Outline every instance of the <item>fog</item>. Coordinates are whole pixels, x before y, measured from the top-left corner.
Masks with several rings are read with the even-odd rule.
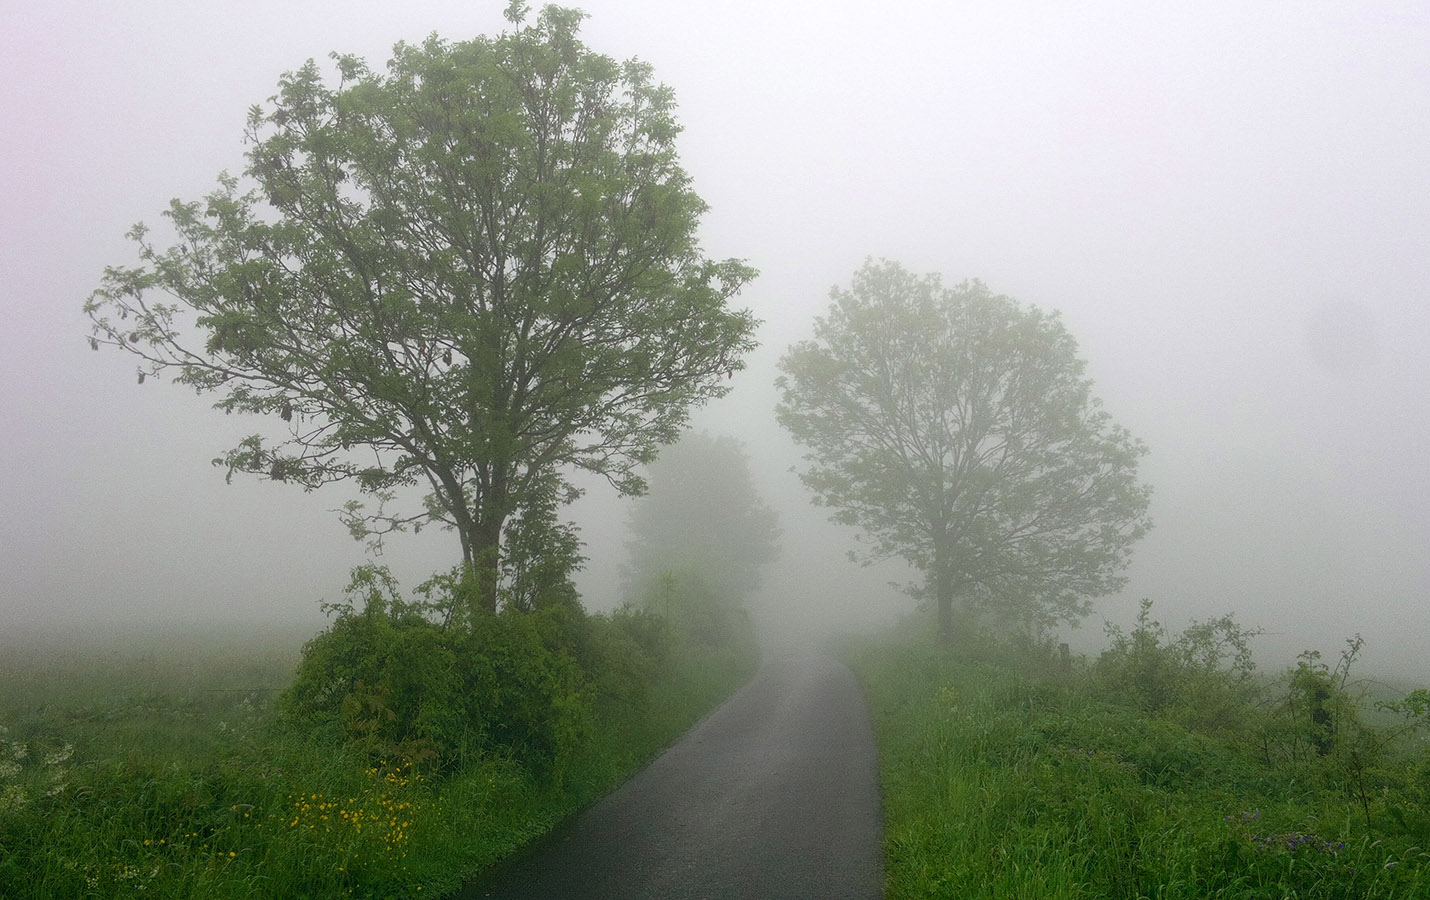
[[[1430,349],[1430,145],[1430,8],[1411,4],[1277,3],[965,3],[843,4],[729,0],[716,4],[586,0],[585,43],[604,54],[645,58],[680,101],[682,160],[710,209],[702,234],[711,257],[742,256],[763,273],[739,298],[763,321],[758,349],[726,398],[696,413],[695,426],[744,440],[766,500],[781,512],[785,552],[757,599],[757,616],[772,629],[810,633],[890,621],[913,607],[887,583],[907,576],[897,566],[865,571],[845,561],[852,533],[826,525],[790,471],[800,456],[773,421],[775,362],[869,255],[956,280],[974,276],[1026,303],[1062,310],[1109,413],[1150,446],[1142,477],[1154,486],[1153,531],[1135,550],[1126,590],[1103,600],[1071,640],[1081,650],[1099,646],[1103,618],[1126,624],[1146,596],[1169,627],[1227,612],[1268,632],[1257,644],[1265,663],[1279,668],[1308,646],[1334,652],[1349,634],[1366,635],[1366,665],[1428,674],[1422,655],[1430,582]],[[246,108],[272,95],[279,73],[338,49],[382,66],[394,41],[499,32],[503,2],[132,3],[5,3],[0,9],[0,298],[6,321],[0,332],[0,631],[15,637],[79,628],[102,631],[321,625],[318,600],[334,599],[364,552],[330,513],[350,495],[225,477],[208,461],[265,424],[210,411],[207,400],[166,382],[137,385],[131,359],[88,350],[82,305],[106,266],[135,261],[124,232],[139,219],[155,224],[170,197],[200,198],[221,170],[241,171]],[[591,609],[617,604],[626,504],[597,483],[574,509],[591,558],[579,581]],[[409,586],[460,558],[455,537],[430,530],[390,541],[382,558]]]

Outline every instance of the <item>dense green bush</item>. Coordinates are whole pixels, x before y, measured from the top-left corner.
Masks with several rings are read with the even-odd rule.
[[[578,657],[583,668],[590,676],[594,702],[601,707],[617,705],[640,709],[647,704],[652,682],[670,663],[676,637],[667,620],[627,604],[609,615],[589,615],[585,620],[585,634],[578,648]]]
[[[344,603],[333,606],[333,625],[306,645],[295,680],[279,701],[283,719],[289,726],[361,747],[377,758],[432,762],[448,768],[481,754],[509,755],[534,769],[557,777],[588,735],[597,703],[618,703],[639,708],[655,676],[669,659],[670,629],[650,614],[624,611],[611,616],[588,616],[561,594],[552,602],[511,605],[498,614],[472,616],[457,626],[432,620],[433,609],[452,608],[449,597],[432,594],[461,588],[459,579],[429,583],[426,602],[405,602],[386,570],[363,566],[355,572]]]

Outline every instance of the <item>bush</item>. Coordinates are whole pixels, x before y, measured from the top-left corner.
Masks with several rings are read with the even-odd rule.
[[[644,709],[649,699],[651,685],[669,666],[675,633],[661,616],[626,605],[608,615],[588,616],[581,648],[581,665],[591,675],[594,702],[603,707],[616,706]]]
[[[669,660],[671,629],[656,615],[626,609],[609,616],[588,616],[562,596],[554,602],[507,606],[500,614],[470,616],[457,627],[431,621],[433,611],[451,608],[450,598],[432,595],[460,586],[457,578],[429,582],[424,603],[405,602],[387,570],[364,565],[355,571],[343,603],[333,605],[334,624],[306,644],[295,680],[279,700],[283,721],[290,727],[358,747],[376,758],[453,767],[480,754],[510,756],[537,773],[559,779],[591,731],[597,703],[642,706],[651,684]]]
[[[695,567],[663,571],[648,584],[640,602],[641,609],[664,618],[681,639],[708,649],[730,649],[753,642],[753,625],[747,611],[735,596],[722,592],[717,579],[713,579]]]
[[[1128,634],[1110,623],[1106,630],[1112,645],[1099,656],[1092,675],[1099,687],[1149,714],[1165,714],[1184,723],[1213,732],[1244,729],[1256,694],[1250,640],[1261,632],[1239,626],[1230,615],[1202,622],[1194,622],[1175,638],[1150,615],[1152,601],[1143,599],[1135,627]]]
[[[306,643],[294,681],[280,697],[280,714],[289,725],[354,743],[376,756],[429,760],[450,749],[453,732],[461,727],[461,681],[457,674],[457,660],[438,629],[414,610],[403,606],[389,574],[372,566],[356,569],[347,591],[348,603],[335,606],[336,619],[329,629]]]
[[[466,717],[479,724],[486,740],[484,749],[509,755],[546,774],[558,775],[590,730],[592,713],[588,678],[570,651],[565,610],[553,608],[532,613],[510,612],[473,619],[470,629],[454,633],[452,641],[465,677]]]

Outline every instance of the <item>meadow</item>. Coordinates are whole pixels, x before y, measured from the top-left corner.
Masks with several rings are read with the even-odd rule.
[[[0,898],[292,898],[438,896],[535,838],[612,788],[731,692],[754,670],[751,649],[683,647],[651,682],[643,704],[596,704],[596,715],[558,774],[507,752],[476,752],[444,767],[418,756],[382,758],[370,748],[284,725],[277,707],[298,666],[302,636],[277,633],[250,637],[166,637],[124,645],[93,638],[43,648],[8,646],[0,651]]]
[[[853,644],[847,655],[865,686],[878,739],[885,796],[887,898],[1158,898],[1164,900],[1223,898],[1422,898],[1430,896],[1430,765],[1424,690],[1386,702],[1352,675],[1358,643],[1332,665],[1309,653],[1279,674],[1256,673],[1235,651],[1249,636],[1228,619],[1170,636],[1145,611],[1136,631],[1118,635],[1100,659],[1072,659],[1032,642],[996,650],[988,640],[949,649],[912,636]]]

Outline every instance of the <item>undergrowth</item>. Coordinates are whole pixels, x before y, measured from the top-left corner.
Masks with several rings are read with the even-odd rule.
[[[597,667],[588,655],[633,654],[648,623],[627,624],[624,640],[610,617],[581,617],[583,644],[556,648],[568,661],[528,659],[538,679],[569,665],[563,698],[577,725],[554,736],[542,721],[551,700],[527,693],[532,709],[513,708],[464,722],[416,711],[406,731],[387,727],[402,705],[402,685],[340,677],[326,685],[332,703],[303,710],[291,684],[298,656],[292,644],[183,655],[157,651],[53,662],[12,658],[0,668],[0,898],[416,897],[441,894],[546,831],[620,782],[747,678],[756,662],[750,645],[711,647],[671,641],[659,658],[627,658],[624,665]],[[366,622],[367,627],[407,629],[414,645],[430,655],[432,638],[417,626]],[[307,676],[317,677],[310,663],[336,641],[337,624],[306,651]],[[531,622],[513,624],[519,645],[531,649]],[[496,663],[486,673],[511,674]]]
[[[1096,661],[1074,660],[1025,640],[1021,649],[941,648],[924,642],[892,639],[855,646],[848,653],[866,688],[880,746],[886,817],[887,897],[896,898],[1407,898],[1430,897],[1430,761],[1423,738],[1427,709],[1423,690],[1379,708],[1384,725],[1368,726],[1348,671],[1361,647],[1353,641],[1335,666],[1309,653],[1278,679],[1254,678],[1243,646],[1251,636],[1228,618],[1169,635],[1144,611],[1136,631],[1114,634],[1111,648]]]

